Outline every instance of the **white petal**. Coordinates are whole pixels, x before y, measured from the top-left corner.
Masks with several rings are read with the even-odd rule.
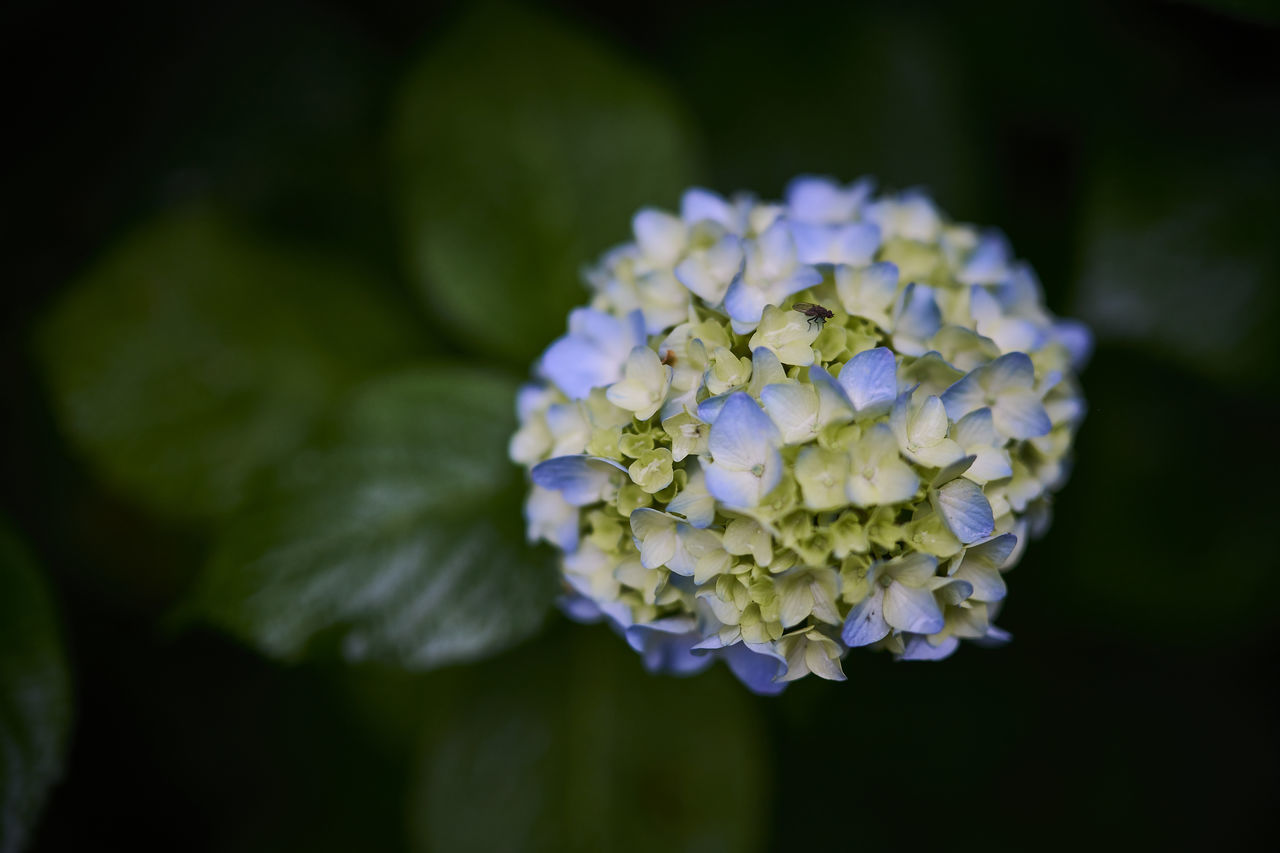
[[[878,504],[891,504],[907,501],[914,497],[919,487],[919,479],[910,466],[895,458],[891,460],[882,461],[877,470],[874,481],[878,491]]]
[[[980,484],[984,484],[994,480],[1004,479],[1012,476],[1012,469],[1008,455],[1004,450],[991,447],[978,449],[973,457],[974,461],[971,467],[964,473],[971,479]]]
[[[806,442],[814,437],[818,428],[818,392],[813,386],[795,382],[764,386],[761,393],[764,410],[777,426],[785,443],[794,444]]]
[[[992,411],[993,424],[998,432],[1012,438],[1023,439],[1046,435],[1051,431],[1052,427],[1048,414],[1036,393],[1028,389],[1017,389],[1001,393]]]
[[[931,634],[939,631],[945,626],[945,619],[932,592],[926,589],[908,586],[895,580],[889,587],[884,596],[884,619],[893,627],[901,631],[925,634]]]
[[[839,266],[834,273],[837,294],[845,311],[851,315],[865,317],[882,326],[889,325],[889,311],[897,291],[899,276],[898,266],[890,262],[881,262],[862,268]]]
[[[959,444],[949,439],[942,439],[934,444],[923,447],[919,447],[907,454],[926,467],[944,469],[948,466],[965,458],[965,453]]]
[[[1007,592],[1007,588],[1002,576],[996,569],[978,564],[965,561],[953,577],[969,582],[973,589],[972,596],[976,601],[991,602],[998,601],[1004,598]]]
[[[667,511],[681,515],[695,528],[706,528],[713,522],[715,513],[715,500],[708,491],[704,472],[701,466],[691,469],[688,483],[667,506]]]
[[[779,616],[783,627],[790,628],[805,620],[813,610],[814,600],[804,573],[784,579],[777,585],[780,598]]]
[[[758,397],[762,389],[768,385],[787,381],[786,373],[777,355],[767,347],[756,347],[752,353],[752,372],[750,381],[748,385],[748,393]]]
[[[932,445],[945,438],[949,422],[945,408],[938,396],[929,396],[910,420],[909,434],[913,443],[924,445]]]
[[[641,553],[641,564],[648,569],[657,568],[668,563],[674,555],[677,547],[677,521],[667,514],[648,508],[638,508],[630,514],[630,525],[637,545]]]
[[[913,586],[921,586],[930,578],[935,576],[938,564],[937,558],[931,555],[919,552],[914,552],[883,564],[881,571],[888,576]]]
[[[644,254],[658,266],[669,266],[675,263],[686,245],[686,225],[680,218],[656,209],[646,208],[638,212],[633,218],[633,228],[637,243]]]
[[[805,662],[812,673],[823,679],[837,681],[845,681],[846,677],[841,667],[839,659],[830,657],[824,648],[825,644],[814,642],[807,643],[805,655]]]

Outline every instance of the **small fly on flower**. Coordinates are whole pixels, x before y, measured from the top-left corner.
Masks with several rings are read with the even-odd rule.
[[[793,310],[797,311],[808,317],[810,326],[816,322],[820,326],[830,319],[834,316],[833,312],[823,306],[817,304],[806,302],[798,302],[793,305]]]
[[[674,366],[677,360],[674,351],[670,350],[666,350],[661,355],[660,361],[662,365]]]

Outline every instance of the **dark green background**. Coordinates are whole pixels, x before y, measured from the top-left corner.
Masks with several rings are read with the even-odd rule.
[[[3,223],[6,306],[2,334],[4,511],[42,567],[60,612],[75,700],[65,772],[49,796],[31,849],[335,850],[502,849],[521,839],[532,849],[1015,849],[1113,846],[1243,848],[1272,828],[1277,778],[1275,573],[1280,35],[1274,10],[1262,3],[532,4],[524,9],[400,3],[222,3],[196,9],[163,4],[16,4],[0,18],[0,52],[8,72]],[[614,636],[552,616],[540,635],[486,662],[415,675],[384,664],[341,664],[320,635],[299,663],[274,663],[189,614],[188,604],[245,483],[291,478],[272,453],[312,429],[289,413],[325,411],[349,380],[429,358],[468,362],[509,383],[581,294],[570,278],[579,264],[628,234],[628,211],[641,201],[672,207],[687,182],[774,197],[799,172],[878,176],[883,187],[925,186],[956,219],[1001,226],[1042,277],[1051,309],[1092,324],[1099,348],[1083,379],[1090,409],[1053,527],[1013,574],[1002,622],[1016,641],[1002,650],[963,649],[944,665],[896,664],[885,656],[851,654],[844,685],[806,679],[775,700],[751,697],[719,671],[691,681],[651,680]],[[207,285],[250,293],[245,301],[175,302],[171,335],[229,349],[272,341],[271,381],[250,390],[270,416],[243,474],[196,493],[185,470],[142,482],[102,464],[55,407],[56,365],[79,330],[46,332],[71,287],[145,225],[177,216],[232,222],[242,239],[283,252],[288,273],[257,284],[232,252]],[[349,267],[370,296],[357,310],[321,291]],[[93,392],[105,407],[148,391],[127,372]],[[320,337],[272,333],[296,311],[316,313]],[[619,137],[600,104],[634,104],[634,128]],[[514,268],[543,278],[545,299],[509,282]],[[202,418],[180,383],[166,389]],[[538,70],[514,77],[504,61]],[[498,194],[510,205],[471,207]]]

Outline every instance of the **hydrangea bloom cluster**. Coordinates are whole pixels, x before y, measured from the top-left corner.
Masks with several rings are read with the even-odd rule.
[[[592,300],[569,315],[568,333],[548,347],[537,366],[538,381],[522,389],[510,456],[532,472],[526,511],[530,539],[550,542],[562,552],[565,612],[578,620],[609,620],[654,670],[689,674],[722,658],[750,689],[771,694],[806,674],[842,681],[842,657],[855,646],[886,650],[903,659],[944,659],[965,639],[990,643],[1007,639],[992,621],[1007,590],[1002,574],[1018,561],[1025,542],[1048,524],[1051,494],[1067,477],[1070,449],[1085,408],[1075,374],[1088,352],[1089,335],[1081,325],[1049,315],[1033,270],[1015,259],[1001,234],[951,222],[919,191],[874,197],[869,180],[846,185],[818,177],[792,182],[782,205],[690,189],[676,214],[646,208],[633,218],[634,241],[611,250],[586,274]]]

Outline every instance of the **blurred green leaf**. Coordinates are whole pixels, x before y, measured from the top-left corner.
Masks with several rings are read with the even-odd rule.
[[[1225,393],[1223,389],[1139,350],[1101,347],[1084,378],[1091,410],[1081,430],[1071,482],[1054,500],[1056,516],[1045,541],[1030,543],[1025,562],[1036,570],[1011,576],[1010,614],[1025,606],[1040,614],[1037,631],[1053,633],[1088,625],[1096,636],[1109,632],[1138,637],[1147,646],[1237,647],[1256,641],[1274,610],[1267,591],[1274,575],[1270,558],[1274,510],[1268,500],[1251,499],[1258,476],[1253,466],[1241,463],[1242,425],[1258,422],[1257,400]],[[1071,608],[1059,607],[1064,597],[1072,602]],[[1188,627],[1170,619],[1175,613]]]
[[[38,818],[49,787],[59,778],[71,722],[71,686],[53,603],[40,573],[8,524],[0,518],[0,736],[0,853],[13,853],[23,848]]]
[[[1280,269],[1274,238],[1274,188],[1280,180],[1274,158],[1253,149],[1254,138],[1232,143],[1231,156],[1223,156],[1223,143],[1215,136],[1209,139],[1183,138],[1152,152],[1146,139],[1113,144],[1099,157],[1087,187],[1078,247],[1081,271],[1074,312],[1090,323],[1101,342],[1136,345],[1197,374],[1226,385],[1255,390],[1261,382],[1276,383],[1279,346],[1270,321],[1280,303],[1274,285]],[[1280,141],[1276,134],[1259,131],[1255,136]]]
[[[115,488],[161,515],[207,518],[239,505],[251,480],[266,467],[303,444],[318,417],[341,390],[380,367],[407,359],[422,349],[414,341],[416,330],[371,277],[331,258],[259,245],[213,215],[196,212],[161,220],[131,236],[71,288],[55,308],[39,338],[40,355],[63,429]]]
[[[274,657],[290,659],[325,652],[334,645],[347,660],[379,660],[419,670],[479,658],[522,640],[540,625],[556,591],[554,573],[523,544],[517,470],[507,459],[505,445],[514,427],[514,382],[494,374],[453,366],[415,369],[373,381],[343,407],[330,437],[283,468],[274,488],[222,536],[193,604],[197,612]]]
[[[645,72],[552,20],[516,8],[484,5],[468,13],[413,73],[400,97],[394,141],[409,262],[429,303],[438,308],[460,341],[525,362],[564,330],[567,309],[587,300],[579,270],[604,249],[627,238],[631,214],[643,204],[672,205],[695,175],[694,136],[679,103]]]
[[[455,697],[452,718],[429,736],[426,755],[411,806],[418,849],[449,853],[456,851],[748,851],[761,848],[767,836],[769,789],[765,755],[768,747],[750,695],[721,667],[688,679],[647,675],[624,641],[602,629],[574,627],[565,634],[473,671],[470,691]]]
[[[875,177],[882,189],[924,186],[947,212],[963,218],[976,215],[988,197],[992,162],[984,126],[969,106],[975,99],[966,45],[975,37],[967,32],[962,45],[943,14],[924,14],[901,4],[844,3],[830,6],[790,3],[783,15],[774,4],[737,4],[730,15],[683,15],[670,34],[670,52],[681,83],[681,93],[691,104],[707,134],[710,166],[720,190],[746,189],[775,199],[798,172],[830,174],[847,181],[865,175]]]

